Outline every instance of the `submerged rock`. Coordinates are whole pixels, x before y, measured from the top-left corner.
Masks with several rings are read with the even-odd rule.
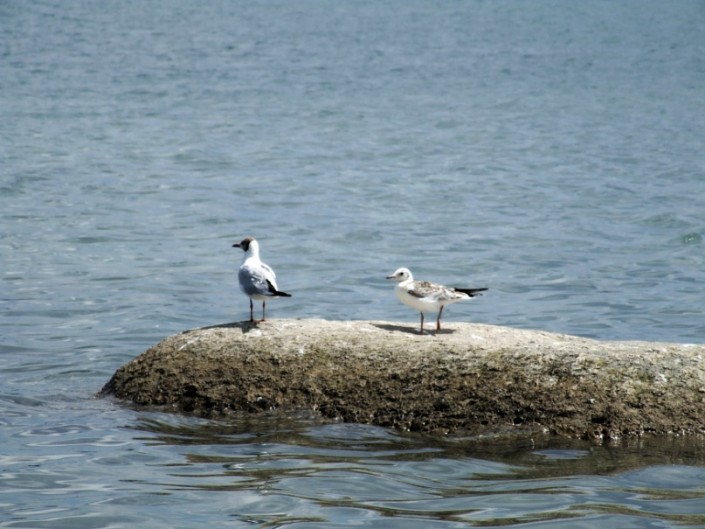
[[[383,321],[340,322],[308,319],[229,324],[187,331],[167,338],[117,370],[101,392],[138,404],[208,417],[236,412],[287,411],[311,411],[330,418],[424,432],[464,434],[534,430],[570,437],[609,439],[646,433],[671,434],[705,432],[705,346],[642,342],[609,342],[551,333],[477,324],[451,323],[438,334],[418,335],[412,327]]]

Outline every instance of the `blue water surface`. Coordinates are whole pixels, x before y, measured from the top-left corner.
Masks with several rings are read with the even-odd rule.
[[[134,410],[94,396],[117,368],[170,333],[248,317],[248,304],[237,288],[235,271],[242,256],[230,245],[248,235],[259,238],[264,259],[277,270],[280,288],[294,295],[267,306],[274,318],[381,319],[415,323],[418,315],[397,302],[384,276],[404,265],[418,277],[458,286],[489,286],[485,296],[443,312],[447,323],[471,321],[604,338],[704,343],[705,129],[705,5],[698,0],[571,3],[545,0],[333,2],[151,1],[95,2],[0,2],[0,475],[0,527],[476,527],[705,527],[701,440],[664,440],[608,447],[523,439],[491,451],[478,440],[437,441],[370,427],[322,424],[312,417],[244,419],[224,424]]]

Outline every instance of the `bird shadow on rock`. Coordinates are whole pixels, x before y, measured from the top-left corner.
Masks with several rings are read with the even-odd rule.
[[[451,334],[457,331],[453,329],[442,329],[439,331],[431,331],[425,330],[423,334],[420,334],[418,328],[393,324],[389,324],[373,323],[374,326],[381,329],[393,332],[401,332],[418,336],[434,336],[440,334]]]
[[[243,320],[244,321],[223,323],[207,326],[202,327],[195,329],[200,331],[204,330],[221,329],[241,329],[242,332],[245,333],[257,328],[260,322],[254,322]]]

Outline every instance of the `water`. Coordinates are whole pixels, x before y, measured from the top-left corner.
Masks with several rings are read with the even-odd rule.
[[[279,271],[279,286],[295,296],[270,305],[271,317],[380,318],[415,323],[417,316],[397,302],[383,276],[404,265],[418,276],[464,286],[489,286],[487,296],[447,311],[446,322],[470,321],[549,330],[606,339],[637,339],[700,343],[705,342],[703,240],[705,64],[704,5],[697,1],[570,4],[550,1],[386,2],[126,2],[103,4],[46,1],[0,3],[0,193],[2,281],[0,285],[0,527],[435,527],[705,527],[703,439],[649,439],[608,446],[546,439],[431,439],[372,427],[322,423],[311,417],[258,417],[218,423],[135,410],[93,396],[117,368],[165,336],[189,328],[246,318],[248,302],[236,290],[234,271],[241,257],[230,245],[248,234],[260,239],[264,258]]]

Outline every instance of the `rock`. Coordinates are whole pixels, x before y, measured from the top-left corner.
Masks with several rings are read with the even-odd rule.
[[[438,334],[419,335],[412,326],[380,321],[330,321],[308,320],[273,320],[258,324],[236,323],[191,330],[166,338],[118,370],[101,392],[142,405],[210,418],[236,412],[307,411],[339,420],[441,434],[473,434],[522,431],[540,431],[568,437],[608,439],[652,433],[661,434],[699,433],[705,431],[705,346],[660,343],[599,341],[573,336],[479,324],[450,323]]]

